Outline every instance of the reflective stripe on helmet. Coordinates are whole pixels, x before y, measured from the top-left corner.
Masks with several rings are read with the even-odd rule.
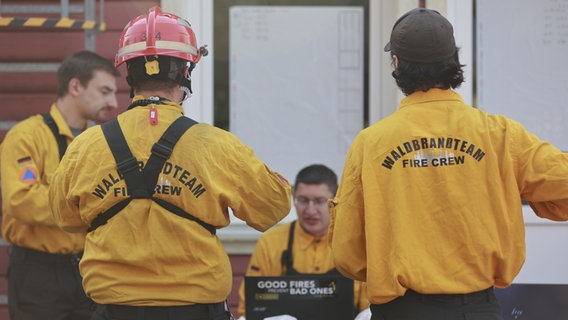
[[[118,57],[122,57],[135,52],[142,51],[148,49],[167,50],[171,50],[185,52],[197,56],[198,52],[196,47],[186,44],[178,42],[170,41],[157,40],[154,47],[148,47],[146,42],[140,42],[128,45],[119,49],[118,52]]]

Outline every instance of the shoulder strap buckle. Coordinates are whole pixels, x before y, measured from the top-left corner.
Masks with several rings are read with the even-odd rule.
[[[131,157],[124,160],[119,163],[117,163],[117,168],[119,173],[123,174],[123,175],[134,170],[136,170],[140,171],[140,167],[138,162],[135,157]]]
[[[173,150],[174,149],[157,141],[153,146],[151,151],[153,155],[154,155],[165,160],[169,159]]]

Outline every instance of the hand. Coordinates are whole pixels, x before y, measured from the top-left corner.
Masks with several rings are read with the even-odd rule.
[[[298,320],[298,319],[292,316],[288,315],[279,315],[277,316],[273,316],[265,318],[263,319],[266,320]]]
[[[368,308],[363,310],[355,317],[355,319],[353,320],[370,320],[371,318],[372,312],[371,314],[370,308]]]

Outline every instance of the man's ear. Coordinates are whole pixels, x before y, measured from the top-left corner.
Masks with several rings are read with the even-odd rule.
[[[393,64],[396,70],[397,69],[399,68],[399,61],[397,56],[396,55],[392,55],[393,63]]]
[[[77,78],[73,78],[69,81],[68,86],[68,93],[74,96],[77,96],[80,92],[83,87],[80,81]]]

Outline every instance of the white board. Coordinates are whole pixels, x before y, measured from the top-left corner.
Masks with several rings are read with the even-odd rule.
[[[503,114],[522,123],[527,129],[563,150],[568,152],[568,79],[568,0],[477,0],[477,69],[478,107],[492,113]],[[529,207],[524,206],[527,254],[525,264],[514,282],[523,283],[568,284],[568,252],[557,245],[568,242],[568,224],[538,218]]]
[[[562,150],[568,151],[568,69],[568,0],[477,0],[477,73],[478,107],[491,113],[503,114],[518,121],[542,139],[550,142]]]
[[[364,98],[364,12],[362,7],[258,6],[232,6],[230,10],[230,41],[229,45],[230,63],[230,130],[254,150],[258,157],[267,163],[271,168],[283,174],[292,184],[298,171],[307,165],[318,163],[329,165],[340,177],[348,148],[355,136],[363,127]]]

